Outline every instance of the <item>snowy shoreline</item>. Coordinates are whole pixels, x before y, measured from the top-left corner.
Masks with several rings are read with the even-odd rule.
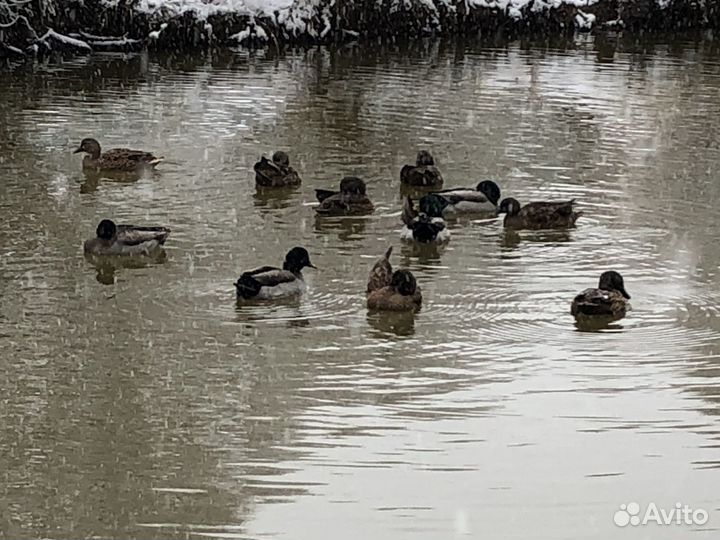
[[[95,50],[135,50],[147,47],[159,49],[200,49],[241,45],[253,47],[339,42],[353,39],[487,34],[491,33],[522,34],[539,33],[550,35],[609,30],[683,30],[720,27],[720,8],[708,0],[83,0],[37,0],[31,4],[0,0],[0,57],[40,56],[54,52],[86,54]]]

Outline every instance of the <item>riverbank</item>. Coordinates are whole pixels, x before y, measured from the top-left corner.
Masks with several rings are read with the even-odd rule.
[[[280,48],[285,45],[327,43],[363,39],[503,33],[509,35],[541,33],[554,35],[612,30],[657,31],[720,28],[720,8],[715,2],[691,0],[330,0],[73,0],[61,3],[57,0],[34,0],[26,4],[15,0],[0,0],[0,57],[34,57],[56,52],[83,54],[106,50],[125,51],[147,48],[164,50],[217,48],[235,46]]]

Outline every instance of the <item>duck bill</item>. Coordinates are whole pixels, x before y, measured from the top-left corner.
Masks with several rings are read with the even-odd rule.
[[[307,266],[309,267],[317,270],[318,268],[314,265],[312,263],[308,262]]]
[[[622,295],[624,297],[627,299],[630,299],[631,297],[626,291],[623,286],[623,288],[620,288],[619,291]]]
[[[78,148],[73,152],[74,154],[83,152],[83,149],[82,148]]]

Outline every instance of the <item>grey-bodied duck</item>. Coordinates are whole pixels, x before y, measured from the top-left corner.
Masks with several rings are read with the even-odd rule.
[[[136,172],[155,168],[164,158],[155,156],[149,152],[124,148],[119,148],[111,149],[105,152],[101,152],[101,147],[97,140],[90,138],[86,138],[81,141],[80,145],[73,153],[86,153],[83,159],[82,163],[84,170],[99,171]]]
[[[112,220],[104,219],[96,227],[96,237],[87,240],[84,244],[84,252],[89,255],[104,256],[121,256],[148,255],[158,250],[165,242],[171,232],[169,228],[160,226],[150,226],[116,225]]]
[[[471,188],[454,188],[432,193],[446,200],[448,204],[443,211],[444,217],[450,217],[465,214],[476,214],[480,213],[493,214],[497,214],[498,210],[498,202],[500,198],[500,188],[496,183],[490,180],[486,180],[478,183],[475,189]]]
[[[264,266],[251,270],[242,273],[240,277],[235,283],[236,290],[238,298],[245,299],[270,299],[297,295],[303,293],[306,287],[302,273],[304,267],[316,268],[311,262],[307,250],[302,247],[294,247],[286,255],[282,268],[270,266]]]

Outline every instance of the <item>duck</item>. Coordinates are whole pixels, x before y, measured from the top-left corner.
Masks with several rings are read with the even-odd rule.
[[[517,230],[526,229],[538,230],[545,229],[568,228],[573,226],[582,213],[574,211],[575,199],[562,202],[531,202],[522,207],[515,198],[506,198],[500,204],[498,213],[506,213],[504,220],[504,227]]]
[[[602,273],[599,279],[598,288],[588,288],[578,294],[573,300],[571,306],[571,314],[576,317],[609,317],[615,320],[624,317],[630,306],[628,301],[631,297],[625,289],[623,276],[617,271],[607,271]]]
[[[149,152],[124,148],[117,148],[101,153],[101,147],[97,140],[92,138],[86,138],[81,141],[80,145],[73,153],[79,153],[83,152],[88,154],[84,156],[82,164],[84,169],[89,170],[102,171],[135,172],[149,169],[153,169],[165,159],[162,157],[157,157]]]
[[[418,152],[415,165],[406,165],[402,167],[400,174],[401,183],[413,186],[422,187],[440,187],[443,183],[443,179],[438,168],[435,165],[434,157],[426,150],[422,150]]]
[[[389,258],[392,252],[392,245],[372,268],[369,275],[366,292],[368,309],[384,311],[416,311],[422,306],[422,294],[414,276],[409,270],[399,270],[393,271]]]
[[[422,243],[444,243],[450,239],[450,233],[442,216],[443,211],[448,203],[445,199],[434,194],[429,194],[422,197],[419,202],[420,211],[415,210],[411,197],[405,197],[402,218],[405,225],[401,233],[401,238],[405,241],[416,241]]]
[[[296,186],[301,184],[301,179],[295,169],[291,167],[288,154],[283,151],[276,151],[272,156],[272,161],[262,156],[259,162],[255,163],[254,168],[256,175],[255,177],[257,186],[266,187],[283,187]]]
[[[84,244],[84,252],[89,255],[106,256],[119,256],[148,255],[162,247],[171,232],[170,228],[159,226],[148,226],[116,225],[111,219],[102,219],[96,229],[96,237],[87,240]]]
[[[462,214],[481,213],[490,213],[497,214],[498,210],[498,202],[500,198],[500,188],[494,181],[486,180],[478,183],[475,189],[471,188],[453,188],[432,193],[444,199],[448,202],[442,213],[445,217]]]
[[[316,268],[310,260],[308,251],[302,247],[293,247],[286,255],[282,268],[266,266],[243,272],[235,284],[238,299],[268,299],[298,295],[304,292],[306,287],[301,270],[306,267]]]
[[[320,204],[315,210],[319,215],[357,215],[370,213],[374,211],[374,207],[372,203],[366,195],[366,184],[361,178],[350,176],[343,178],[340,183],[340,191],[335,191],[320,189],[315,189],[316,197]]]

